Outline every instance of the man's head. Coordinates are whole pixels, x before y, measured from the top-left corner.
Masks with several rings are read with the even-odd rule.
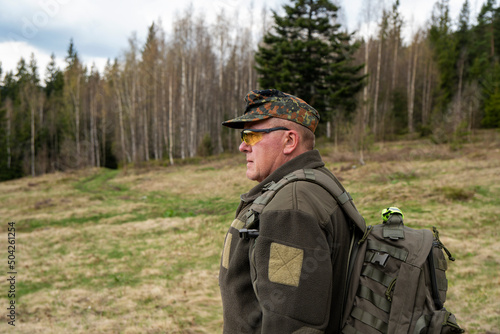
[[[244,115],[235,118],[224,122],[223,125],[233,128],[244,129],[242,133],[242,143],[238,149],[247,155],[247,177],[252,180],[262,181],[275,170],[286,162],[314,147],[314,132],[319,121],[319,115],[317,111],[305,102],[297,97],[274,90],[266,90],[262,91],[251,91],[246,97],[247,106]]]

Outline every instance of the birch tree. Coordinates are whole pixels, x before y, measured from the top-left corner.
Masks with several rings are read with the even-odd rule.
[[[419,53],[420,35],[420,31],[417,31],[413,38],[412,45],[409,50],[410,54],[408,62],[408,75],[407,79],[408,81],[407,88],[408,118],[408,132],[412,134],[415,130],[414,125],[414,116],[415,94],[415,85],[416,79],[417,65]]]
[[[81,167],[81,159],[82,155],[80,141],[80,123],[81,113],[80,109],[81,103],[81,86],[84,70],[74,46],[73,42],[71,39],[66,59],[67,65],[65,73],[65,96],[67,97],[68,105],[71,105],[73,113],[72,117],[74,122],[73,135],[75,142],[75,148],[76,148],[74,156],[77,168]]]

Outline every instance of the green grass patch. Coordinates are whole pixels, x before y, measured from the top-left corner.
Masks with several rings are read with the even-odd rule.
[[[76,183],[75,188],[82,192],[89,193],[100,193],[112,191],[124,191],[128,189],[123,185],[121,185],[110,182],[113,179],[118,175],[119,171],[117,170],[101,169],[100,171]]]
[[[37,292],[43,289],[49,290],[52,288],[53,282],[49,281],[49,278],[47,278],[47,281],[43,281],[31,282],[21,279],[16,280],[16,300],[19,300],[30,294]],[[25,302],[25,300],[22,301]]]
[[[20,220],[17,224],[17,228],[19,232],[31,232],[37,229],[43,228],[56,227],[64,227],[76,225],[81,225],[85,224],[90,223],[96,224],[103,219],[119,216],[121,214],[114,212],[109,212],[111,213],[98,214],[80,217],[74,217],[66,218],[58,220],[38,219],[34,219]]]
[[[156,216],[165,218],[174,217],[186,218],[201,215],[223,215],[234,211],[238,204],[237,200],[225,200],[220,197],[215,197],[203,199],[188,197],[181,197],[166,193],[152,192],[146,197],[146,202],[152,204],[152,211],[156,213]]]
[[[467,201],[471,200],[474,196],[475,192],[474,191],[463,188],[456,187],[450,186],[445,186],[437,189],[437,191],[442,193],[444,196],[446,198],[453,201]]]
[[[387,175],[387,177],[390,183],[395,184],[400,182],[404,182],[408,183],[411,181],[417,180],[419,178],[418,174],[414,171],[410,171],[406,172],[397,172]]]

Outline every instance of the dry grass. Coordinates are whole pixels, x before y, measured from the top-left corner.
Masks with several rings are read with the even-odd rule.
[[[0,215],[5,219],[1,227],[0,249],[6,250],[7,221],[16,221],[16,255],[18,275],[16,300],[17,312],[16,332],[25,333],[220,333],[222,326],[221,307],[217,276],[222,243],[240,195],[254,185],[244,177],[243,158],[226,157],[197,164],[112,171],[95,169],[69,173],[61,173],[0,183]],[[438,226],[445,244],[458,260],[449,265],[448,275],[450,287],[446,304],[469,333],[500,333],[500,294],[499,263],[500,241],[496,225],[500,218],[500,141],[494,132],[481,141],[466,144],[459,151],[421,141],[398,142],[375,146],[364,157],[366,165],[360,166],[355,153],[336,151],[326,143],[320,148],[328,165],[343,182],[355,199],[357,206],[370,224],[379,223],[380,209],[394,205],[402,208],[408,225],[421,228]],[[0,296],[0,304],[7,305],[5,290]],[[6,332],[7,325],[5,321],[0,324],[0,332]]]

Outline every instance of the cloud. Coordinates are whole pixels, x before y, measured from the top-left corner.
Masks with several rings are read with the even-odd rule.
[[[0,60],[3,71],[3,75],[5,75],[7,71],[11,71],[16,75],[18,62],[23,58],[28,63],[30,62],[32,53],[34,54],[38,69],[38,74],[41,79],[45,79],[46,70],[47,66],[51,60],[51,54],[35,47],[25,42],[4,42],[0,44],[0,53],[2,57]],[[104,57],[97,57],[85,55],[80,57],[90,73],[91,66],[95,65],[98,70],[102,73],[108,58]],[[64,69],[66,65],[65,58],[66,54],[55,54],[56,65],[60,70]]]
[[[42,79],[45,75],[45,69],[50,60],[51,55],[25,42],[17,42],[6,42],[0,43],[0,54],[2,54],[1,60],[3,69],[11,71],[16,74],[17,65],[22,57],[28,63],[30,62],[31,54],[34,54],[38,67],[38,74]],[[63,59],[56,60],[56,62],[59,66],[63,66]]]

